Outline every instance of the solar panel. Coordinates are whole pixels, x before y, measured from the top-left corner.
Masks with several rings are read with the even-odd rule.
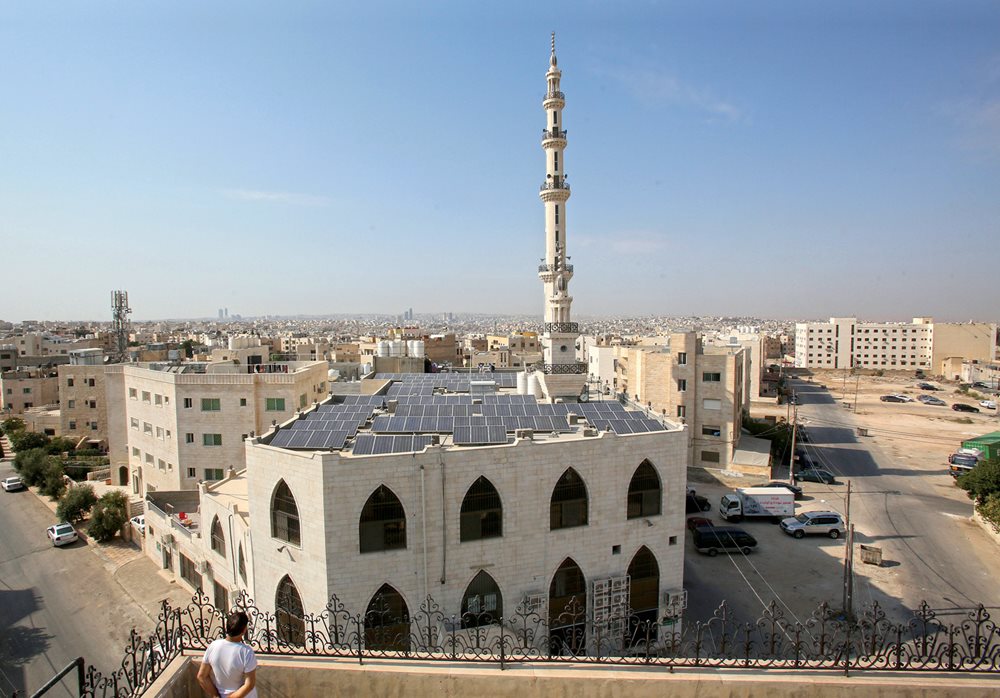
[[[627,434],[634,433],[630,423],[631,420],[619,419],[609,420],[609,426],[611,430],[617,434]]]
[[[483,445],[502,444],[507,443],[507,436],[506,431],[502,425],[498,426],[471,426],[455,427],[454,436],[454,443],[461,445]]]
[[[390,436],[363,434],[356,438],[353,449],[354,455],[372,455],[414,452],[422,450],[432,443],[431,438],[426,436]]]

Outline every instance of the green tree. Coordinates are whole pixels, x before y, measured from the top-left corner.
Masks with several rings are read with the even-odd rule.
[[[985,502],[991,494],[1000,494],[1000,459],[992,459],[980,463],[971,470],[959,476],[957,482],[958,486],[965,490],[970,498],[979,503]]]
[[[49,497],[54,500],[58,500],[66,490],[66,483],[64,477],[64,471],[60,462],[56,458],[48,457],[41,473],[40,493]]]
[[[118,490],[106,492],[91,508],[91,521],[88,531],[95,540],[102,543],[110,541],[123,527],[128,519],[128,498],[124,493]]]
[[[76,441],[65,437],[56,437],[51,439],[46,447],[47,452],[52,455],[58,455],[64,452],[73,452],[75,447]]]
[[[181,344],[185,358],[193,358],[194,352],[194,343],[192,339],[187,339]]]
[[[37,486],[41,485],[44,479],[44,472],[45,468],[48,463],[48,456],[43,449],[27,449],[29,450],[19,451],[14,460],[14,466],[20,475],[25,484],[29,486]]]
[[[24,431],[26,427],[24,421],[21,419],[16,417],[12,417],[4,420],[0,425],[0,431],[9,436],[15,433]]]
[[[16,452],[32,449],[46,447],[50,441],[49,437],[39,433],[26,431],[21,431],[9,436],[12,448]]]
[[[98,501],[93,486],[89,484],[83,484],[70,487],[56,509],[56,516],[62,521],[73,523],[78,523],[82,521],[94,505]]]

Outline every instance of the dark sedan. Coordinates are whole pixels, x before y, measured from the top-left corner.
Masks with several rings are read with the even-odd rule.
[[[956,403],[952,405],[952,410],[962,412],[979,413],[980,412],[979,408],[969,405],[962,403]]]
[[[819,469],[810,469],[802,471],[795,476],[796,481],[804,481],[821,483],[826,484],[836,484],[836,478],[830,471]]]
[[[708,511],[711,509],[711,505],[706,497],[692,493],[688,493],[686,497],[686,505],[685,509],[687,514]]]

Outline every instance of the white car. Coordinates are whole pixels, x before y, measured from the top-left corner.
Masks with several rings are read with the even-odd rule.
[[[983,400],[979,402],[980,406],[981,406],[987,409],[997,409],[997,402],[994,400]]]
[[[130,519],[131,524],[138,532],[143,537],[145,530],[144,515],[138,515]]]
[[[68,544],[78,540],[78,536],[76,531],[72,525],[66,522],[62,522],[49,527],[46,532],[52,542],[53,546],[59,546]]]
[[[8,477],[0,483],[5,491],[9,492],[24,489],[24,485],[20,477]]]

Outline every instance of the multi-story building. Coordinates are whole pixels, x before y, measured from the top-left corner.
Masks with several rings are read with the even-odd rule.
[[[741,430],[744,411],[749,408],[750,382],[748,368],[748,351],[741,346],[705,346],[696,332],[670,334],[665,344],[617,347],[616,383],[619,391],[628,398],[658,413],[682,420],[689,426],[690,463],[701,466],[726,469],[741,463],[734,461],[742,440]]]
[[[57,404],[59,399],[57,370],[52,368],[46,369],[32,369],[21,368],[0,373],[0,392],[3,402],[3,409],[5,414],[22,414],[26,410],[31,408]]]
[[[997,345],[997,325],[990,323],[934,323],[932,318],[922,317],[914,318],[912,323],[859,323],[855,317],[832,317],[828,323],[796,323],[795,352],[795,366],[801,368],[909,370],[923,370],[935,373],[945,373],[946,362],[960,364],[962,360],[993,360]]]
[[[194,489],[199,481],[220,480],[227,468],[243,469],[245,462],[243,440],[254,434],[258,434],[328,396],[326,362],[287,362],[252,365],[226,363],[158,363],[106,367],[109,374],[120,374],[120,378],[107,377],[109,417],[120,419],[125,426],[124,434],[110,431],[112,466],[119,485],[130,481],[135,492]],[[124,443],[114,441],[124,435]]]
[[[107,395],[105,377],[104,353],[102,349],[85,349],[70,352],[70,364],[58,366],[58,385],[60,409],[60,435],[81,440],[86,439],[91,445],[106,448],[108,443],[108,428]]]

